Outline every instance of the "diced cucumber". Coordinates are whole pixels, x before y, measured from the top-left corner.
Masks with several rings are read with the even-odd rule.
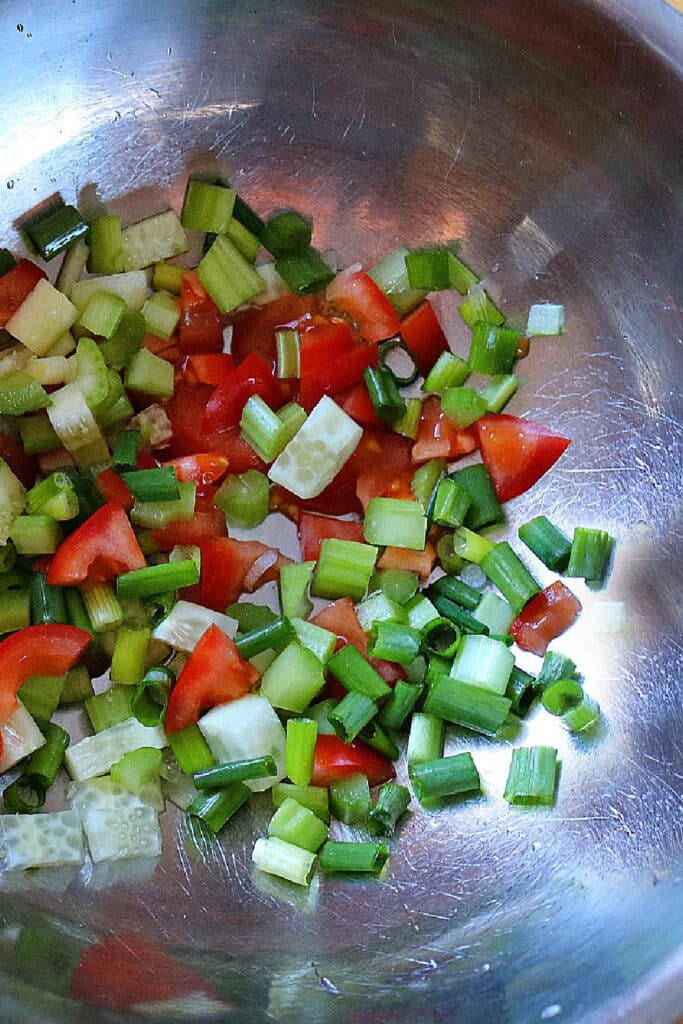
[[[37,867],[81,864],[83,859],[83,835],[81,821],[75,811],[65,811],[32,815],[24,814],[0,816],[0,829],[4,865],[9,869],[24,869]]]
[[[89,255],[89,246],[80,238],[66,252],[56,280],[56,288],[70,299],[71,293],[74,285],[81,277],[86,267]]]
[[[382,290],[390,301],[399,316],[403,316],[418,304],[425,297],[426,293],[416,288],[411,288],[406,267],[405,257],[410,253],[406,246],[401,246],[389,253],[368,271],[369,275]]]
[[[20,341],[36,355],[45,355],[74,323],[78,315],[78,309],[66,296],[51,285],[48,281],[41,279],[7,323],[6,328],[9,333]]]
[[[363,432],[361,427],[328,396],[324,396],[314,408],[303,425],[270,467],[268,474],[272,481],[281,485],[305,500],[318,496],[334,478],[357,447]]]
[[[167,744],[166,735],[161,727],[146,727],[133,717],[93,736],[86,737],[78,743],[68,748],[65,757],[66,767],[74,780],[81,781],[108,773],[113,765],[125,754],[140,747],[153,747],[162,750]]]
[[[155,857],[161,854],[161,833],[157,813],[152,807],[144,806],[126,809],[88,809],[83,816],[83,826],[93,862],[115,861],[140,857]]]
[[[0,545],[6,544],[15,519],[23,510],[25,494],[25,488],[4,460],[0,458]]]
[[[129,310],[134,311],[141,310],[146,300],[148,292],[147,279],[145,274],[142,270],[126,273],[107,275],[78,281],[72,286],[71,298],[78,311],[82,311],[86,306],[91,296],[98,291],[110,292],[124,299]]]
[[[191,652],[202,635],[213,623],[228,636],[234,638],[239,625],[234,619],[191,602],[179,600],[166,618],[162,620],[152,633],[153,638],[162,641],[179,650]]]
[[[78,383],[74,382],[66,385],[51,395],[52,403],[48,410],[48,415],[51,425],[63,445],[81,468],[108,461],[110,454],[105,440]]]
[[[179,219],[174,211],[167,211],[144,220],[125,229],[122,233],[121,238],[125,271],[136,271],[158,262],[178,255],[187,251],[189,247],[188,239]]]
[[[71,382],[74,378],[74,370],[69,360],[64,355],[51,355],[43,357],[33,356],[26,365],[26,372],[42,385],[56,385]]]
[[[92,412],[106,400],[109,391],[108,369],[99,346],[92,338],[81,338],[78,343],[76,356],[77,366],[77,379],[78,385],[89,408]]]
[[[248,780],[245,784],[254,791],[265,791],[285,776],[285,754],[286,736],[285,731],[271,704],[264,696],[248,695],[230,703],[216,707],[200,718],[198,725],[217,763],[225,763],[233,760],[271,755],[276,763],[277,775],[265,778]]]

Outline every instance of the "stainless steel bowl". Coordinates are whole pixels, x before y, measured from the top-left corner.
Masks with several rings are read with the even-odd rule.
[[[4,0],[1,18],[0,174],[3,244],[18,247],[17,224],[26,212],[57,192],[89,215],[104,202],[130,220],[180,202],[188,171],[226,173],[260,211],[291,204],[315,214],[317,243],[368,263],[397,243],[461,238],[463,251],[519,323],[532,299],[566,302],[569,326],[563,338],[535,341],[512,410],[566,431],[574,443],[552,474],[509,507],[512,527],[542,509],[568,530],[576,523],[603,525],[620,539],[616,566],[607,595],[580,594],[590,608],[606,598],[626,605],[622,632],[602,606],[566,638],[605,714],[599,740],[570,739],[546,716],[536,715],[506,747],[454,733],[449,749],[472,749],[483,773],[485,798],[443,811],[414,813],[398,835],[388,877],[378,882],[324,881],[306,895],[254,875],[249,864],[253,831],[265,821],[265,806],[244,812],[213,847],[192,845],[180,815],[166,813],[166,851],[158,863],[1,881],[0,918],[5,946],[0,1014],[5,1021],[123,1020],[119,1011],[80,1007],[69,997],[69,972],[87,945],[110,933],[143,938],[172,958],[154,966],[160,983],[188,964],[221,994],[220,1020],[525,1022],[672,1022],[683,1010],[683,688],[681,684],[681,456],[683,165],[683,20],[658,0],[519,0],[513,3],[281,0],[277,3],[79,0]],[[529,740],[556,743],[563,759],[560,792],[556,808],[524,813],[501,800],[511,744]],[[126,989],[125,967],[113,957],[110,974]],[[212,1020],[209,1004],[195,1002],[195,1019]],[[55,956],[38,956],[39,939]],[[168,1004],[155,1019],[174,1019]]]

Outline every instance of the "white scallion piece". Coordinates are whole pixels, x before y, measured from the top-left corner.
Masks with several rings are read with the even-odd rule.
[[[2,741],[2,754],[0,758],[0,773],[6,771],[14,765],[44,745],[45,741],[43,735],[32,717],[21,703],[19,708],[13,713],[0,729],[0,737]]]
[[[107,774],[113,765],[126,754],[142,747],[150,747],[161,749],[167,746],[167,740],[164,730],[160,727],[146,727],[135,718],[131,718],[95,735],[87,737],[67,749],[65,756],[65,763],[71,777],[76,781],[81,781]]]
[[[81,822],[77,812],[67,811],[30,815],[5,815],[0,817],[0,847],[4,866],[8,869],[23,869],[48,866],[75,865],[83,862],[83,838]]]

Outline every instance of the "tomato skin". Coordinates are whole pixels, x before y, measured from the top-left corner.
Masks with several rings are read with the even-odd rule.
[[[328,288],[326,293],[328,301],[348,314],[357,326],[361,337],[368,343],[375,343],[395,336],[400,330],[400,321],[393,307],[377,284],[364,271],[352,272],[347,271],[337,275]]]
[[[228,382],[236,367],[234,361],[230,355],[225,353],[190,354],[184,365],[184,375],[188,383],[195,384],[200,383],[209,384],[215,387],[221,386]]]
[[[204,452],[195,454],[183,456],[161,463],[162,466],[170,466],[174,468],[179,482],[194,482],[200,485],[210,484],[218,482],[228,472],[229,460],[227,456],[220,452]]]
[[[237,314],[232,322],[233,331],[231,345],[231,353],[237,366],[251,353],[257,353],[271,368],[275,367],[277,356],[275,333],[278,328],[305,328],[312,325],[321,312],[321,299],[315,295],[304,296],[288,295],[256,308]]]
[[[507,414],[488,414],[477,421],[472,428],[477,432],[482,459],[491,476],[499,501],[504,502],[522,494],[535,484],[554,464],[570,444],[570,439],[554,434],[545,426]]]
[[[412,463],[422,463],[438,457],[452,460],[476,450],[477,444],[477,436],[473,428],[459,429],[451,422],[442,410],[439,397],[431,395],[423,403],[417,438],[412,448]]]
[[[74,626],[58,624],[28,626],[10,635],[0,642],[0,724],[4,724],[19,705],[16,696],[17,691],[29,678],[39,675],[62,676],[79,661],[92,639],[91,634]]]
[[[35,287],[40,280],[48,278],[46,273],[29,259],[22,259],[10,270],[0,276],[0,327],[4,327]]]
[[[168,451],[169,456],[178,457],[208,451],[221,453],[228,458],[231,472],[240,473],[252,468],[265,472],[266,466],[253,450],[240,436],[239,427],[206,431],[201,424],[206,405],[215,389],[207,385],[191,385],[182,380],[177,383],[174,395],[164,406],[174,431]]]
[[[258,680],[260,674],[250,663],[241,658],[234,642],[213,623],[205,632],[197,643],[171,692],[166,714],[166,732],[173,733],[197,722],[203,712],[217,705],[227,703],[245,696]]]
[[[47,576],[47,583],[53,585],[75,585],[81,583],[105,582],[122,573],[146,567],[146,562],[134,532],[123,508],[116,502],[110,501],[92,514],[88,519],[61,543],[52,559]]]
[[[38,464],[35,458],[26,454],[21,443],[8,435],[0,433],[0,456],[8,465],[12,471],[26,488],[33,486],[37,473]]]
[[[124,510],[128,511],[134,507],[134,498],[130,490],[121,476],[109,467],[100,472],[95,480],[96,486],[102,496],[107,502],[111,501],[120,505]]]
[[[396,776],[393,764],[381,755],[358,740],[345,744],[337,735],[324,735],[317,736],[314,758],[314,762],[311,785],[328,786],[335,780],[359,773],[366,775],[370,786],[374,787]]]
[[[218,308],[206,291],[194,271],[190,270],[183,273],[180,303],[180,316],[178,328],[179,346],[183,354],[196,353],[221,352],[223,345],[223,317]]]
[[[388,684],[394,686],[397,680],[406,678],[403,668],[396,663],[371,657],[367,655],[368,635],[361,627],[353,601],[349,598],[341,598],[324,608],[309,620],[313,623],[336,634],[338,638],[337,650],[349,643],[356,647]],[[345,689],[340,696],[345,694]]]
[[[581,611],[581,603],[561,581],[556,581],[534,597],[526,606],[511,626],[509,631],[520,648],[540,656],[544,655],[549,644],[571,626]]]
[[[222,430],[238,426],[244,406],[249,398],[254,395],[259,395],[271,409],[276,409],[282,404],[284,393],[265,361],[258,354],[252,353],[240,364],[223,385],[215,389],[206,404],[201,421],[202,428],[207,431]]]
[[[360,382],[353,385],[340,395],[338,394],[335,399],[342,409],[361,426],[380,429],[384,426],[377,416],[375,410],[364,382]]]
[[[378,363],[378,348],[355,340],[350,328],[345,321],[327,321],[306,330],[301,336],[301,367],[299,401],[309,412],[325,394],[334,394],[361,381],[364,370]]]
[[[427,300],[410,313],[401,321],[400,332],[405,343],[415,358],[420,374],[426,377],[441,353],[448,351],[448,343],[431,304]]]
[[[299,516],[298,531],[302,557],[302,561],[317,561],[323,539],[334,538],[359,542],[364,542],[363,527],[361,523],[340,520],[334,517],[323,516],[304,511]]]
[[[252,591],[264,583],[273,581],[278,579],[281,566],[292,562],[277,550],[257,541],[243,541],[226,537],[209,538],[200,544],[201,556],[200,603],[216,611],[224,613],[227,606],[235,602],[246,589]],[[276,555],[274,563],[263,572],[251,587],[246,588],[246,578],[255,561],[271,551]]]

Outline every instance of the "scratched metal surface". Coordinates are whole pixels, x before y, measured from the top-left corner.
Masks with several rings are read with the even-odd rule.
[[[557,646],[575,655],[606,717],[598,742],[570,738],[547,716],[536,715],[502,745],[452,732],[447,751],[472,750],[482,773],[485,796],[441,812],[413,812],[395,840],[390,873],[380,882],[315,882],[309,895],[254,875],[249,862],[254,833],[264,826],[267,803],[244,811],[215,846],[196,847],[175,812],[165,814],[165,850],[159,862],[1,881],[0,920],[8,944],[20,924],[52,922],[68,948],[123,930],[152,940],[213,982],[229,1005],[215,1019],[299,1021],[457,1021],[672,1022],[683,1010],[683,689],[681,685],[681,422],[682,340],[681,19],[660,4],[478,3],[335,2],[219,3],[5,0],[1,12],[0,149],[3,243],[17,247],[16,219],[55,192],[92,214],[102,200],[131,220],[181,202],[187,172],[213,169],[229,175],[259,210],[290,204],[315,213],[316,242],[368,263],[395,244],[459,238],[467,261],[482,271],[512,320],[521,323],[530,300],[565,301],[570,326],[562,339],[535,342],[510,410],[556,427],[575,441],[551,475],[508,508],[511,528],[541,509],[567,531],[577,522],[605,526],[620,539],[616,568],[606,595],[579,594],[588,607],[606,598],[626,603],[629,625],[621,635],[590,628],[591,613]],[[557,807],[531,813],[509,808],[501,797],[513,742],[549,742],[560,747],[562,774]],[[9,955],[4,957],[0,1012],[4,1021],[92,1020],[94,1011],[74,1005],[51,974],[27,979]],[[271,530],[286,551],[295,539],[280,522]]]

